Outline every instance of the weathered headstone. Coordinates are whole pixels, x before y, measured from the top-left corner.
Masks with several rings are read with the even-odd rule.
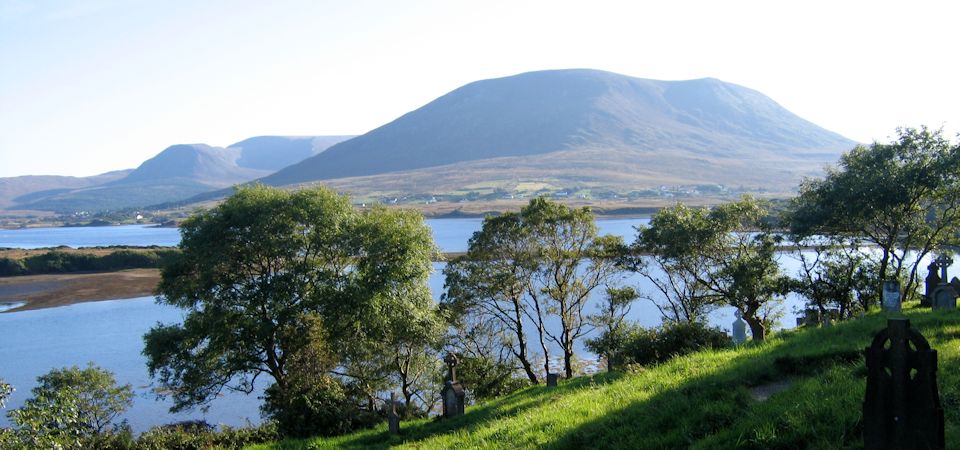
[[[560,374],[554,373],[548,373],[546,376],[546,385],[549,387],[555,387],[558,385],[559,375]]]
[[[901,302],[900,283],[896,280],[887,280],[883,282],[882,305],[883,310],[887,312],[901,312]]]
[[[953,277],[950,282],[950,284],[959,295],[960,293],[960,281],[957,277]]]
[[[389,433],[395,435],[400,434],[400,418],[396,410],[396,406],[395,393],[391,392],[390,403],[390,407],[388,410],[388,425]]]
[[[742,319],[742,314],[738,308],[734,313],[736,318],[732,325],[732,339],[735,344],[743,344],[746,340],[746,323]]]
[[[937,272],[938,264],[934,261],[927,266],[928,272],[927,276],[925,279],[925,290],[923,298],[921,300],[921,306],[926,307],[932,306],[933,296],[934,291],[941,280]]]
[[[949,310],[956,309],[957,305],[957,293],[952,285],[942,281],[937,287],[933,294],[932,308],[936,310]]]
[[[944,418],[936,382],[937,353],[920,333],[910,328],[909,319],[888,319],[888,326],[876,334],[870,346],[865,349],[867,372],[866,392],[863,404],[863,426],[864,448],[868,450],[886,450],[945,449],[944,432]]]
[[[796,327],[800,328],[801,327],[804,325],[804,317],[796,317]]]
[[[462,385],[456,379],[456,367],[459,361],[457,357],[452,353],[448,353],[444,359],[448,367],[448,374],[446,382],[441,392],[442,406],[443,417],[454,417],[464,414],[465,404],[465,392]]]

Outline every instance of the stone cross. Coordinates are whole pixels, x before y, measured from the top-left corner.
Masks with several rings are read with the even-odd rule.
[[[441,392],[442,412],[444,417],[454,417],[464,414],[465,404],[465,391],[460,382],[456,380],[456,373],[455,369],[459,361],[455,354],[449,353],[443,358],[449,369],[448,373],[448,377]]]
[[[742,313],[738,308],[734,313],[736,319],[732,325],[732,339],[735,344],[743,344],[746,340],[746,323],[742,319]]]
[[[887,327],[876,334],[870,346],[865,349],[867,373],[866,390],[863,405],[863,430],[864,446],[865,450],[922,449],[945,449],[944,418],[936,381],[937,353],[920,333],[910,328],[909,318],[888,319]]]
[[[395,393],[391,391],[390,400],[390,407],[388,411],[388,424],[389,434],[396,435],[400,433],[400,419],[398,414],[396,410],[396,404]]]
[[[945,254],[941,254],[935,261],[940,268],[941,272],[940,277],[941,281],[948,280],[947,269],[953,262],[951,258]]]
[[[445,356],[444,361],[448,367],[448,372],[447,381],[456,381],[456,366],[458,365],[459,361],[455,354],[449,353]]]

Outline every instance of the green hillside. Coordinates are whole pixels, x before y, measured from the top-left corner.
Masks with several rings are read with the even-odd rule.
[[[865,318],[827,328],[781,333],[758,346],[689,355],[664,364],[626,374],[612,373],[574,379],[555,388],[535,386],[493,401],[467,408],[465,416],[450,420],[427,419],[402,423],[402,435],[389,437],[384,426],[336,438],[288,441],[255,449],[383,448],[392,447],[436,449],[459,448],[696,448],[817,449],[862,448],[860,420],[866,373],[862,353],[876,332],[885,327],[886,315],[872,314]],[[905,314],[939,353],[938,385],[946,418],[947,449],[960,442],[960,313],[910,309]]]

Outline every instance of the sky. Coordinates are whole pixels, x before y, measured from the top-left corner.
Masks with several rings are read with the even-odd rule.
[[[960,1],[717,1],[411,0],[228,0],[0,0],[0,177],[40,174],[82,176],[135,167],[174,143],[200,143],[223,146],[257,135],[336,135],[365,133],[472,81],[546,69],[593,68],[641,78],[672,80],[712,77],[758,90],[803,118],[859,142],[890,141],[898,126],[942,127],[951,138],[960,132],[960,91],[956,25]]]

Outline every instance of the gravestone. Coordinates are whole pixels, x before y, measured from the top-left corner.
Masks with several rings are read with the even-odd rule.
[[[953,290],[959,294],[960,294],[960,281],[957,277],[953,277],[950,282],[950,285],[955,289]]]
[[[925,279],[925,292],[923,297],[921,300],[921,306],[928,307],[932,306],[933,296],[934,291],[941,280],[937,272],[938,266],[937,262],[932,262],[927,266],[928,272],[927,276]]]
[[[876,334],[870,346],[865,349],[867,372],[866,390],[863,405],[863,426],[864,448],[868,450],[886,450],[945,449],[944,432],[944,418],[936,382],[937,353],[920,333],[910,328],[909,319],[888,319],[888,326]]]
[[[396,410],[396,406],[395,393],[391,392],[390,403],[390,407],[388,410],[388,429],[390,434],[396,435],[400,433],[400,419],[398,414]]]
[[[548,373],[546,376],[546,383],[548,387],[556,387],[558,384],[559,374],[553,373]]]
[[[452,353],[448,353],[444,359],[448,367],[448,374],[446,382],[441,392],[442,406],[443,417],[454,417],[464,414],[465,402],[465,392],[462,385],[456,379],[456,372],[455,368],[458,363],[458,358]]]
[[[885,312],[901,312],[901,302],[900,283],[896,280],[887,280],[883,282],[882,303],[882,307]]]
[[[736,318],[732,325],[732,339],[735,344],[743,344],[746,340],[746,323],[742,319],[742,314],[738,308],[734,314]]]
[[[951,284],[942,281],[937,287],[933,294],[932,308],[935,310],[949,310],[956,309],[957,305],[957,292]]]

